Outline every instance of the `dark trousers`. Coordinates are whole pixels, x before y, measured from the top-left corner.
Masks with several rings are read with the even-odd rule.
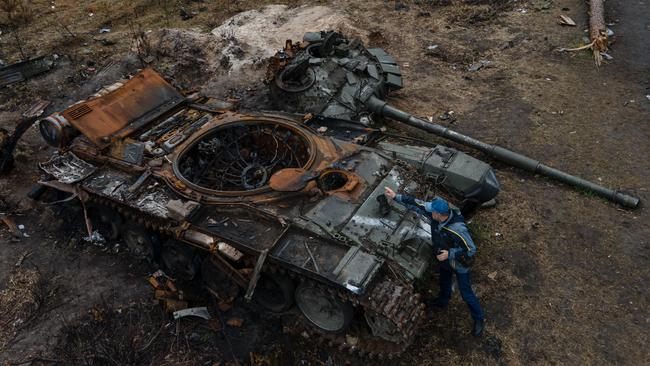
[[[452,287],[452,276],[455,272],[461,296],[468,306],[472,317],[475,321],[484,320],[484,315],[478,299],[471,287],[471,271],[464,273],[459,273],[444,265],[440,265],[440,273],[439,280],[440,290],[438,299],[442,305],[446,305],[450,300]]]

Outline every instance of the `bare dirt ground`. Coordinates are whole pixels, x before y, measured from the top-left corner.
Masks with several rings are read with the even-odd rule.
[[[318,2],[345,14],[348,24],[372,45],[385,48],[399,60],[405,79],[405,88],[390,99],[398,106],[419,115],[436,117],[445,111],[455,110],[454,129],[490,143],[497,143],[593,181],[629,191],[646,202],[650,197],[650,124],[650,2],[638,0],[607,0],[606,19],[615,34],[611,61],[596,69],[589,53],[559,54],[555,48],[580,45],[587,22],[584,0],[530,1],[362,1]],[[470,225],[480,249],[473,280],[487,315],[487,332],[480,340],[468,336],[471,320],[462,300],[455,295],[449,310],[431,313],[416,341],[398,364],[648,364],[650,360],[650,290],[650,215],[645,207],[630,212],[586,193],[492,162],[503,185],[496,208],[477,213]],[[269,318],[243,303],[219,316],[244,318],[242,328],[223,326],[216,332],[203,322],[188,320],[176,325],[165,317],[154,303],[145,276],[156,268],[132,259],[117,246],[95,247],[83,242],[78,208],[37,206],[25,196],[38,176],[37,162],[46,158],[49,152],[34,129],[22,139],[13,173],[0,179],[0,212],[10,214],[29,236],[14,240],[4,224],[0,228],[0,296],[23,294],[25,302],[0,301],[0,363],[13,364],[41,357],[41,364],[314,364],[368,364],[300,337],[285,334],[283,317]],[[62,57],[54,72],[0,90],[0,127],[12,129],[18,116],[38,97],[52,102],[53,112],[142,66],[132,50],[134,32],[157,35],[164,29],[190,30],[203,38],[230,17],[247,10],[262,9],[266,2],[152,1],[117,2],[95,0],[79,4],[73,1],[33,1],[34,18],[19,29],[23,52],[29,56],[56,53]],[[217,44],[215,49],[194,49],[179,41],[151,63],[181,86],[195,85],[219,94],[253,95],[262,91],[257,74],[244,78],[228,75],[232,62],[215,53],[230,44]],[[0,59],[10,63],[21,57],[12,33],[0,23]],[[579,26],[571,28],[557,25],[559,14],[569,15]],[[486,59],[490,64],[476,72],[467,71],[469,64]],[[184,22],[179,15],[180,7],[197,15]],[[111,27],[111,33],[98,34],[101,26]],[[117,43],[103,46],[101,38]],[[210,55],[220,62],[210,64]]]

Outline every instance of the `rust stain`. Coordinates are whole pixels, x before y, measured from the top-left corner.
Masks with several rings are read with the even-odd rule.
[[[314,180],[317,176],[302,168],[287,168],[279,171],[272,175],[269,182],[271,189],[281,192],[292,192],[299,191],[305,188],[310,180]]]
[[[157,73],[151,69],[145,69],[126,82],[123,86],[104,95],[72,106],[61,114],[76,128],[90,140],[97,145],[104,146],[110,142],[113,137],[123,137],[146,122],[148,115],[165,108],[168,104],[171,108],[183,100],[182,95],[177,91]]]

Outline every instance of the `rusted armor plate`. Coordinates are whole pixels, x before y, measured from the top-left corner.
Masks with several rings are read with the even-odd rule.
[[[106,145],[113,137],[124,137],[130,132],[140,127],[182,102],[185,98],[158,74],[150,69],[145,69],[128,81],[121,87],[103,96],[76,104],[66,110],[62,114],[70,123],[95,144],[100,145]]]

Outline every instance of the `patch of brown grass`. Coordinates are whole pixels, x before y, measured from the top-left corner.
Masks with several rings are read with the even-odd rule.
[[[32,269],[18,268],[12,272],[7,282],[7,287],[0,292],[0,350],[4,349],[9,342],[15,337],[17,331],[26,323],[31,319],[41,306],[44,300],[44,292],[45,286],[40,272]]]

